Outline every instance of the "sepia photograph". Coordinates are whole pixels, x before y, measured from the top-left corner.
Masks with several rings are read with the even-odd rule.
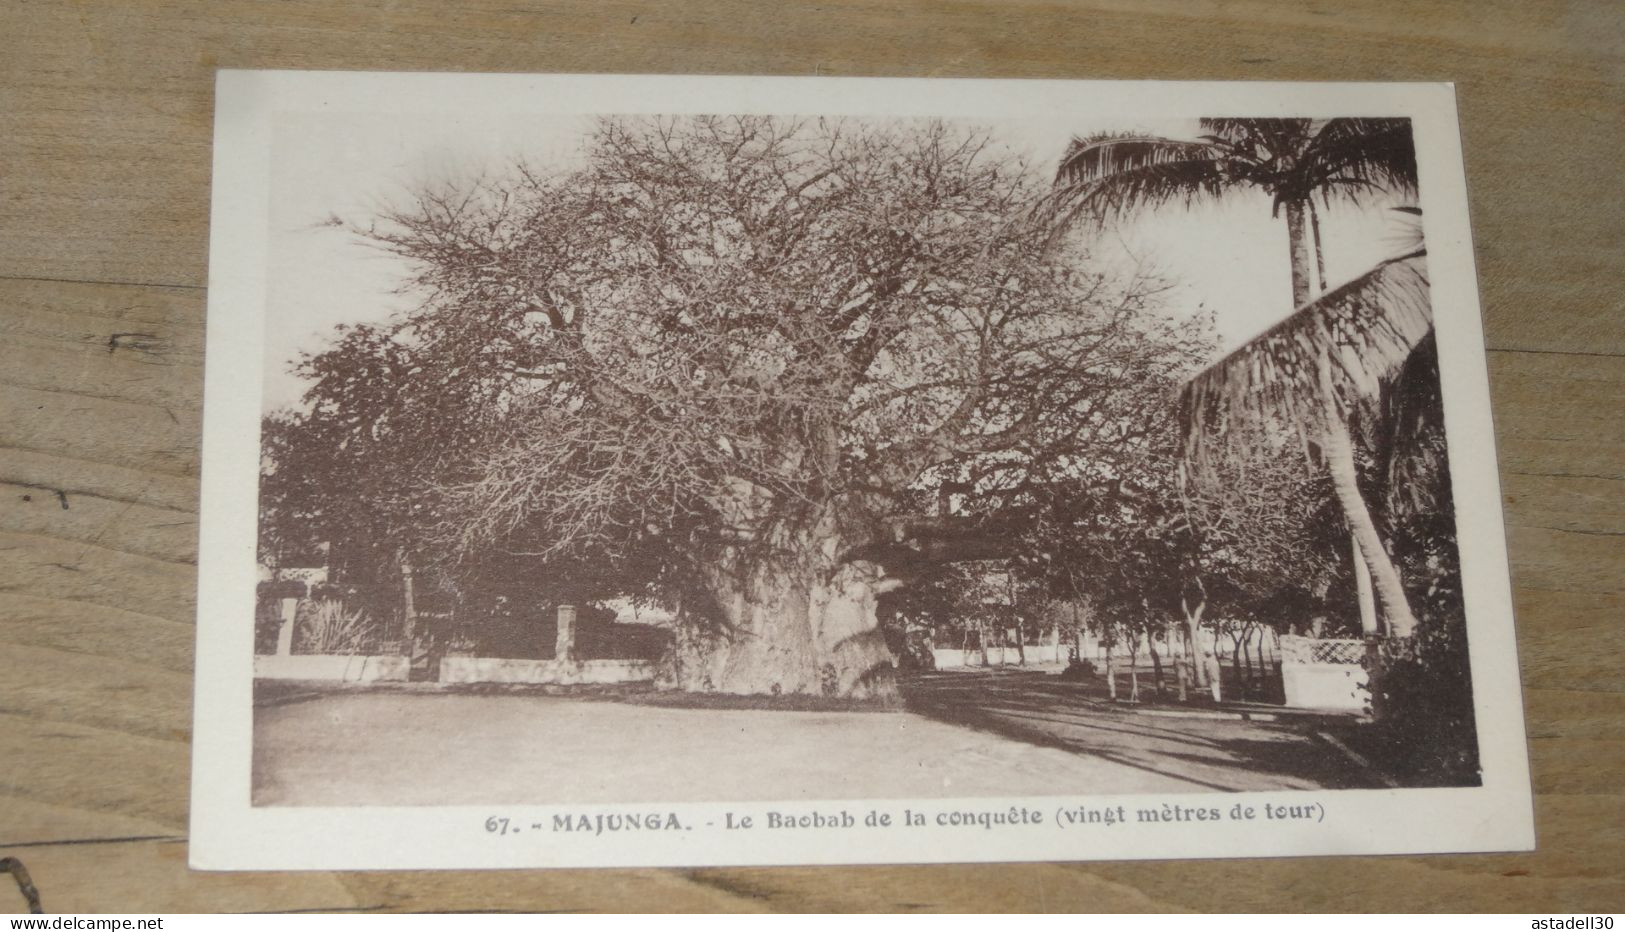
[[[493,856],[503,863],[739,863],[1135,856],[1517,848],[1528,830],[1527,781],[1478,324],[1457,158],[1419,159],[1422,144],[1456,132],[1401,89],[1289,96],[1057,82],[867,82],[800,82],[780,99],[725,79],[688,79],[698,92],[663,96],[657,79],[563,79],[496,107],[271,105],[246,72],[220,96],[222,140],[236,131],[257,186],[224,196],[217,153],[215,271],[250,268],[243,305],[211,292],[211,339],[231,340],[239,367],[211,350],[205,482],[230,482],[233,519],[220,514],[222,576],[202,575],[197,792],[259,825],[312,826],[340,812],[428,842],[441,830],[402,812],[440,813],[485,840],[548,835],[548,849]],[[1362,805],[1483,817],[1489,799],[1513,802],[1486,837],[1436,830],[1433,842],[1364,836]],[[707,838],[682,850],[560,850],[581,836]],[[1456,304],[1443,313],[1429,249],[1444,250]],[[1083,831],[1144,834],[1147,848],[1066,840]],[[1477,543],[1459,527],[1469,510],[1498,536]],[[258,196],[253,214],[222,216],[222,203]],[[212,743],[203,718],[216,714],[236,731]],[[1028,106],[996,107],[1026,83],[1038,86]],[[396,863],[362,846],[346,866]],[[888,842],[852,852],[865,825]],[[234,105],[255,118],[250,132],[225,119]],[[567,80],[603,95],[561,98]],[[1333,812],[1344,827],[1308,842]],[[228,684],[210,704],[204,674]]]

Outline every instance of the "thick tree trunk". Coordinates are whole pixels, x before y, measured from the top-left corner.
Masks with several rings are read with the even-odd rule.
[[[760,560],[746,566],[724,560],[705,580],[713,603],[706,615],[713,624],[685,624],[675,651],[672,677],[677,688],[691,691],[745,694],[795,694],[891,701],[897,699],[894,659],[877,625],[876,600],[890,585],[872,564],[829,565],[838,548],[830,541],[812,545],[802,552],[823,556],[799,561]]]
[[[1178,628],[1171,623],[1167,626],[1167,634],[1170,656],[1173,663],[1178,692],[1179,702],[1188,702],[1188,692],[1190,677],[1188,652],[1182,650],[1177,654],[1173,653],[1177,635],[1183,634]]]
[[[1205,598],[1192,607],[1187,600],[1182,599],[1188,643],[1188,653],[1196,686],[1200,689],[1208,686],[1207,671],[1201,647],[1200,634],[1201,617],[1205,609]]]

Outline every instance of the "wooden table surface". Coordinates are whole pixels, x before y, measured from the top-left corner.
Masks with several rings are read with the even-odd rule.
[[[1622,304],[1625,4],[1547,0],[1291,0],[1157,0],[760,3],[489,0],[37,2],[10,0],[0,7],[0,634],[0,854],[23,858],[49,911],[430,910],[1441,910],[1590,911],[1625,908],[1625,308]],[[216,67],[426,70],[1308,80],[1454,80],[1458,85],[1484,310],[1537,804],[1538,852],[1500,856],[790,869],[369,873],[203,874],[186,869],[196,536],[213,76]],[[22,897],[0,877],[0,911],[24,908]]]

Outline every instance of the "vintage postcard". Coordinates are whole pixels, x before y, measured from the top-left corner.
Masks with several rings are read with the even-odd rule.
[[[440,868],[1059,860],[1495,851],[1533,846],[1531,798],[1487,382],[1453,88],[1447,85],[1202,83],[226,72],[218,80],[209,304],[191,864],[206,869]]]

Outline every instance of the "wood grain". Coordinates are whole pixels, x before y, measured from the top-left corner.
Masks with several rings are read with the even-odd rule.
[[[1625,519],[1625,314],[1619,270],[1625,223],[1618,183],[1625,144],[1625,8],[1613,2],[1296,0],[917,2],[467,2],[12,2],[0,6],[0,621],[0,853],[23,857],[49,910],[152,912],[300,909],[731,910],[1618,910],[1625,899]],[[1458,85],[1484,307],[1536,790],[1540,851],[1509,856],[855,868],[485,873],[197,874],[185,868],[192,628],[213,72],[216,67],[1298,80],[1454,80]],[[21,896],[0,884],[0,911],[24,908]]]

